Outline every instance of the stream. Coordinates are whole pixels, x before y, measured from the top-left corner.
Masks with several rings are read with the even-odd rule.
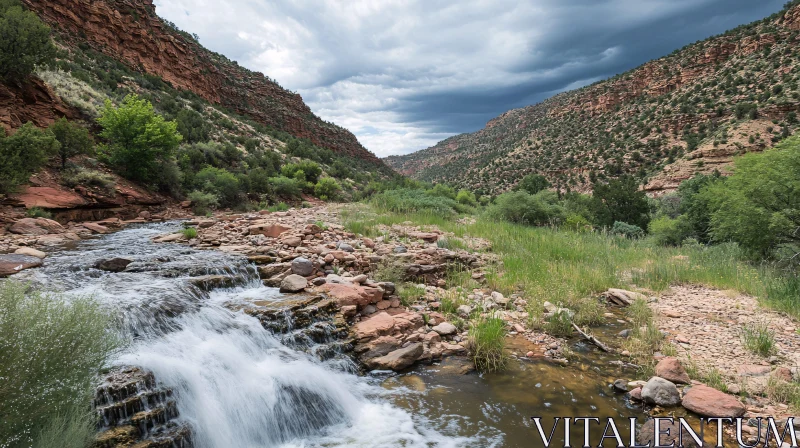
[[[263,328],[258,319],[236,309],[254,301],[278,306],[293,299],[261,284],[255,267],[243,257],[215,251],[202,251],[178,244],[154,244],[150,238],[181,228],[178,222],[137,226],[76,244],[51,254],[41,269],[24,272],[22,276],[73,296],[93,296],[118,316],[128,345],[115,359],[113,365],[139,367],[153,373],[158,384],[173,391],[179,420],[191,427],[193,446],[204,448],[323,447],[525,447],[543,446],[530,417],[545,417],[543,423],[551,426],[554,416],[632,417],[645,415],[608,386],[616,377],[631,377],[608,363],[614,359],[579,341],[571,344],[576,357],[567,368],[544,361],[512,359],[509,370],[500,374],[461,374],[457,358],[430,365],[420,365],[405,374],[378,372],[358,376],[356,366],[344,355],[320,357]],[[190,279],[211,274],[236,277],[236,286],[205,291],[194,285]],[[110,273],[93,268],[98,260],[120,257],[133,261],[124,272]],[[610,324],[597,335],[613,335],[625,326]],[[524,342],[512,341],[512,349],[525,354]],[[582,440],[581,427],[573,427],[574,440]],[[622,437],[627,440],[627,431],[621,427]]]

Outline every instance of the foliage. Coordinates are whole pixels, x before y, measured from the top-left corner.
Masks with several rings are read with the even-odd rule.
[[[547,178],[542,175],[538,174],[532,174],[524,177],[517,186],[514,190],[519,190],[527,192],[529,194],[534,195],[550,187],[550,183]]]
[[[268,207],[267,210],[271,212],[280,212],[289,210],[290,207],[284,202],[280,202],[278,203]]]
[[[330,177],[320,178],[315,187],[314,192],[317,197],[325,201],[331,201],[337,199],[341,191],[341,187],[337,181]]]
[[[436,184],[433,188],[427,191],[428,195],[437,197],[441,197],[456,200],[456,191],[451,187],[447,185],[443,184]]]
[[[653,219],[649,224],[649,233],[657,244],[665,246],[679,246],[685,239],[689,237],[690,231],[688,222],[683,217],[675,218],[671,218],[667,216],[663,216]]]
[[[712,206],[711,233],[715,241],[734,241],[755,255],[765,257],[776,256],[781,249],[786,250],[797,260],[800,250],[800,185],[800,138],[794,137],[781,143],[774,149],[758,154],[748,154],[736,160],[734,174],[724,181],[709,186],[703,193]]]
[[[469,331],[468,345],[470,356],[478,370],[482,372],[495,372],[504,369],[508,360],[508,356],[505,352],[505,323],[502,319],[494,317],[487,317],[474,322]]]
[[[61,178],[63,184],[69,187],[74,187],[81,185],[100,188],[110,194],[114,192],[116,181],[114,177],[108,174],[99,171],[83,168],[76,168],[63,171]]]
[[[98,121],[103,128],[100,135],[110,143],[103,149],[109,163],[124,176],[130,179],[152,185],[157,185],[163,168],[163,164],[171,162],[182,136],[177,132],[177,123],[165,121],[163,117],[155,113],[152,104],[148,101],[141,99],[134,93],[125,97],[120,107],[115,107],[108,99]]]
[[[477,205],[477,201],[474,193],[464,189],[461,189],[457,194],[455,198],[458,203],[469,206],[473,206],[473,207]]]
[[[517,191],[501,194],[487,210],[487,215],[493,219],[503,220],[515,223],[539,226],[558,223],[562,221],[565,215],[564,208],[558,201],[558,197],[555,192],[544,190],[532,196],[524,191]]]
[[[195,215],[206,215],[211,210],[219,205],[219,199],[215,194],[195,190],[189,193],[188,198],[191,202],[192,210]]]
[[[208,141],[210,132],[209,125],[203,116],[199,113],[190,109],[181,109],[176,116],[177,130],[183,137],[184,141],[191,143],[203,142]]]
[[[25,213],[27,217],[36,218],[45,218],[50,219],[52,218],[52,214],[40,207],[32,207],[27,209]]]
[[[197,238],[198,234],[197,229],[194,227],[187,227],[183,229],[182,228],[181,232],[185,238],[190,239],[192,239]]]
[[[564,337],[570,336],[573,333],[572,320],[568,312],[559,310],[552,315],[547,321],[544,328],[547,333],[555,336]]]
[[[388,190],[373,197],[372,203],[378,207],[386,210],[398,213],[403,213],[427,211],[444,215],[454,214],[459,210],[464,210],[463,207],[454,200],[443,196],[428,194],[424,190],[412,189],[398,189],[396,190]]]
[[[282,176],[270,178],[270,184],[273,192],[276,196],[287,199],[292,199],[300,196],[300,188],[295,180]]]
[[[240,182],[236,176],[224,169],[211,167],[206,167],[195,175],[195,185],[197,189],[214,195],[219,201],[219,205],[227,207],[237,204],[240,200],[239,196],[240,190]]]
[[[629,224],[624,222],[616,221],[613,225],[611,229],[611,233],[617,235],[623,236],[631,239],[640,238],[644,236],[644,230],[636,225]]]
[[[30,123],[21,126],[12,136],[5,136],[0,129],[0,193],[9,193],[15,191],[19,185],[28,181],[29,177],[40,169],[47,162],[48,158],[55,154],[59,148],[59,144],[51,132],[40,130]]]
[[[302,173],[299,178],[300,179],[313,184],[317,183],[322,172],[321,168],[317,163],[310,161],[302,161],[298,163],[291,163],[286,165],[281,168],[281,174],[288,178],[298,179],[298,173]]]
[[[27,285],[8,280],[0,284],[0,377],[4,379],[0,386],[0,413],[3,417],[3,423],[0,427],[0,439],[4,446],[15,447],[41,446],[77,448],[88,446],[96,431],[91,405],[96,377],[118,345],[119,339],[109,332],[111,325],[111,315],[89,298],[66,298],[32,289]],[[58,444],[46,445],[55,431],[60,437]]]
[[[43,23],[35,13],[25,10],[15,1],[0,2],[0,78],[14,82],[19,81],[29,76],[37,66],[46,65],[53,62],[55,54],[55,48],[50,39],[50,28]]]
[[[61,118],[53,123],[50,127],[51,132],[60,145],[58,152],[61,162],[62,169],[66,168],[66,163],[69,158],[79,155],[85,155],[92,154],[94,147],[94,143],[87,129],[74,123],[69,121],[65,118]]]
[[[757,322],[744,325],[740,329],[740,335],[743,344],[747,350],[755,354],[765,357],[769,356],[774,353],[776,349],[775,340],[775,333],[771,330],[766,322]]]
[[[600,226],[611,227],[616,222],[622,222],[635,225],[641,228],[648,228],[650,206],[644,191],[639,190],[639,185],[633,177],[624,176],[619,179],[615,179],[606,184],[600,183],[595,185],[593,193],[593,203],[594,223]]]

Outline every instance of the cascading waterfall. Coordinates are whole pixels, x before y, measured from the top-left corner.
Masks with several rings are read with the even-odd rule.
[[[132,341],[114,364],[137,366],[152,372],[159,383],[173,391],[181,419],[191,425],[193,445],[203,448],[240,448],[338,446],[386,447],[391,446],[488,446],[484,442],[442,435],[379,397],[387,392],[368,380],[345,371],[337,361],[323,362],[308,354],[289,348],[251,316],[231,310],[230,303],[255,298],[261,301],[279,302],[287,299],[274,289],[262,286],[255,270],[244,258],[213,251],[201,251],[176,244],[153,244],[150,237],[180,228],[176,223],[131,228],[80,244],[79,250],[62,251],[50,257],[45,267],[29,274],[34,280],[75,295],[92,295],[113,309],[119,310],[124,330]],[[235,277],[239,286],[205,292],[192,284],[191,278],[211,273]],[[99,259],[121,257],[133,260],[124,273],[108,273],[92,268]]]

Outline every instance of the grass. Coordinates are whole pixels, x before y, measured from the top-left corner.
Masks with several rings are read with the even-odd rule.
[[[391,282],[397,284],[402,283],[406,276],[405,268],[402,264],[386,256],[381,262],[374,266],[372,276],[376,280],[382,282]]]
[[[571,335],[573,331],[572,320],[566,311],[560,311],[553,314],[544,325],[544,329],[549,335],[566,337]]]
[[[52,217],[51,213],[39,207],[33,207],[26,210],[26,216],[33,218],[44,218],[51,219]]]
[[[779,403],[784,403],[788,404],[793,412],[800,412],[800,383],[794,382],[787,382],[771,376],[768,380],[765,392],[769,399]]]
[[[97,375],[118,345],[119,339],[111,332],[112,322],[109,312],[89,298],[66,299],[57,295],[44,293],[30,288],[27,284],[6,280],[0,284],[0,393],[0,414],[3,422],[0,426],[0,441],[4,441],[2,446],[19,447],[23,446],[80,448],[88,446],[96,431],[96,418],[91,411],[93,392]]]
[[[482,372],[494,372],[502,370],[507,363],[508,357],[505,351],[505,341],[506,327],[505,322],[501,319],[492,317],[488,317],[479,320],[473,323],[469,331],[468,345],[470,356],[478,370]]]
[[[397,287],[400,301],[403,306],[409,306],[425,295],[425,288],[419,285],[411,283],[404,283]]]
[[[194,227],[187,227],[183,229],[182,228],[181,232],[185,238],[190,239],[192,239],[197,238],[198,234],[197,229]]]
[[[692,379],[697,380],[702,382],[708,386],[726,393],[728,392],[728,387],[724,376],[717,368],[712,366],[702,369],[690,356],[687,362],[682,363],[688,375]]]
[[[775,340],[775,335],[766,322],[748,323],[740,328],[740,336],[743,344],[747,350],[755,354],[765,357],[772,355],[776,351]]]
[[[323,231],[329,230],[328,229],[328,225],[324,222],[320,220],[316,220],[314,224],[318,227]]]
[[[267,207],[268,212],[281,212],[289,210],[289,205],[283,202],[280,202],[280,203],[272,205]]]

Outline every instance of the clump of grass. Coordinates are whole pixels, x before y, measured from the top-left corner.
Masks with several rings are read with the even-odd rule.
[[[715,367],[710,367],[701,378],[704,383],[708,386],[716,389],[726,393],[728,392],[728,388],[725,379],[720,371]]]
[[[502,319],[493,317],[487,317],[474,322],[469,331],[468,345],[471,358],[478,370],[482,372],[496,372],[505,368],[508,358],[505,352],[505,336],[506,334],[505,323]]]
[[[470,291],[480,287],[480,284],[472,278],[472,272],[461,265],[455,265],[448,267],[445,282],[449,288],[461,289],[463,291]]]
[[[466,250],[467,246],[462,239],[456,238],[452,238],[444,237],[437,240],[437,247],[446,249],[451,250],[458,250],[456,249]]]
[[[403,306],[409,306],[425,295],[425,288],[419,285],[411,283],[404,283],[397,287],[400,301]]]
[[[637,299],[629,306],[625,310],[626,315],[631,321],[634,327],[642,327],[652,322],[654,314],[652,310],[646,301],[642,299]]]
[[[268,207],[267,208],[268,211],[273,212],[281,212],[289,210],[289,205],[284,202],[280,202],[280,203],[275,204]]]
[[[328,225],[324,222],[320,220],[316,220],[314,224],[318,227],[323,231],[329,230],[328,229]]]
[[[98,374],[118,346],[119,340],[110,330],[112,323],[109,313],[93,300],[86,298],[67,299],[58,295],[44,293],[19,282],[8,280],[0,284],[0,389],[0,414],[4,423],[0,426],[0,439],[9,446],[54,446],[76,448],[88,446],[96,431],[96,418],[91,411],[94,388]]]
[[[401,283],[405,279],[406,275],[404,266],[396,260],[387,257],[379,263],[373,267],[373,278],[382,282],[391,282],[397,284]]]
[[[79,185],[83,185],[98,188],[107,194],[112,194],[115,192],[116,182],[115,178],[111,175],[100,171],[80,167],[68,170],[62,173],[62,183],[67,186],[71,187],[75,187]]]
[[[788,404],[793,412],[800,412],[800,383],[794,382],[786,382],[770,375],[765,390],[766,395],[769,399],[779,403],[784,403]]]
[[[190,239],[192,239],[197,238],[198,234],[197,229],[194,227],[187,227],[183,229],[182,228],[181,232],[185,238]]]
[[[633,327],[630,335],[623,343],[623,347],[630,352],[632,356],[642,362],[648,362],[651,358],[652,353],[661,349],[664,340],[664,336],[657,327],[655,320],[656,317],[653,311],[644,299],[637,299],[631,305],[626,308],[626,315],[631,322]]]
[[[775,345],[775,335],[766,322],[755,322],[743,326],[740,330],[740,336],[743,344],[747,350],[755,354],[766,357],[774,353],[776,348]]]
[[[51,219],[53,214],[39,207],[33,207],[26,210],[26,216],[33,218],[44,218]]]
[[[560,336],[564,337],[569,336],[573,333],[572,320],[568,312],[564,311],[560,311],[553,314],[544,325],[544,330],[549,334],[555,336]]]

